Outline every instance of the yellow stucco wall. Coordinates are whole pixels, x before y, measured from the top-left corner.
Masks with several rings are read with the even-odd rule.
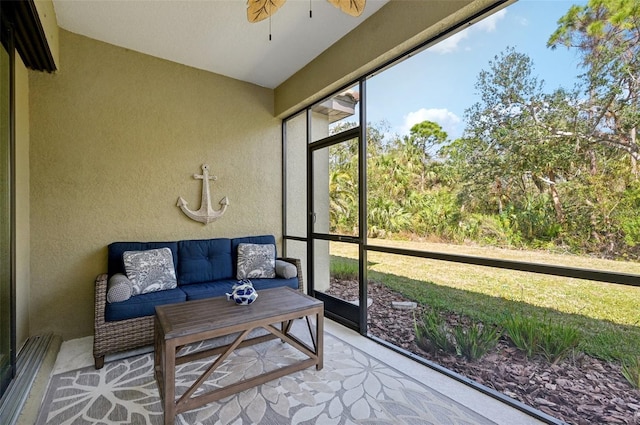
[[[281,235],[281,167],[280,120],[273,117],[273,91],[253,85],[137,53],[60,30],[60,70],[54,74],[29,72],[31,146],[30,150],[31,216],[31,334],[55,332],[67,339],[93,334],[93,286],[96,275],[106,271],[106,244],[117,240],[142,241],[241,236],[268,233]],[[188,219],[175,204],[179,196],[185,198],[193,210],[200,205],[201,182],[192,178],[203,163],[209,163],[212,174],[219,178],[210,185],[215,205],[224,196],[228,196],[231,205],[223,218],[206,226]]]
[[[16,329],[16,347],[21,347],[30,335],[29,308],[30,298],[30,225],[29,221],[30,211],[29,186],[30,182],[29,175],[29,96],[28,71],[17,53],[15,59],[15,126],[16,200]]]

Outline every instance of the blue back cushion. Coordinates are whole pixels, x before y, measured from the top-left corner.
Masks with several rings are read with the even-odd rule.
[[[171,249],[173,257],[174,266],[177,274],[178,266],[178,257],[177,253],[178,247],[178,242],[115,242],[108,245],[108,273],[109,277],[117,273],[125,273],[123,261],[123,253],[126,251],[141,251],[153,249],[163,248],[167,247]]]
[[[208,282],[221,279],[230,279],[233,275],[233,271],[230,239],[222,238],[217,239],[197,240],[186,240],[178,242],[179,259],[178,276],[178,285],[184,285],[195,283]]]

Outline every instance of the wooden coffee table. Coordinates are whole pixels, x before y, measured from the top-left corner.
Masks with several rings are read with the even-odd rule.
[[[184,302],[156,307],[155,322],[155,354],[154,359],[155,375],[163,402],[165,424],[173,424],[176,415],[233,394],[314,365],[319,371],[323,366],[323,330],[324,308],[322,302],[290,288],[283,287],[261,291],[255,302],[247,306],[237,305],[223,297]],[[276,338],[280,339],[305,354],[308,358],[272,371],[194,396],[196,391],[236,348],[255,344]],[[209,357],[219,354],[212,362],[211,366],[195,381],[189,389],[176,400],[175,387],[176,365]],[[240,332],[231,344],[178,356],[181,347],[193,343]],[[305,317],[313,346],[308,345],[290,333],[293,320]],[[250,332],[259,328],[267,329],[268,334],[247,339]],[[315,315],[315,330],[309,319]]]

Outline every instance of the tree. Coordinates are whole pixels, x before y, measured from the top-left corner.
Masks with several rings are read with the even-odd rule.
[[[505,209],[505,203],[516,206],[516,210],[526,210],[529,205],[541,203],[531,201],[545,194],[551,199],[557,222],[562,224],[565,220],[561,198],[558,186],[569,179],[574,170],[574,163],[579,162],[570,135],[561,135],[554,131],[554,126],[573,121],[572,106],[576,94],[560,89],[549,95],[543,91],[544,82],[537,79],[533,74],[533,63],[528,56],[509,48],[489,62],[489,69],[480,72],[476,86],[481,100],[465,111],[466,126],[464,137],[447,146],[444,150],[456,164],[465,183],[462,194],[468,202],[474,202],[481,211],[503,213]]]
[[[633,176],[638,179],[637,161],[640,157],[637,137],[637,129],[640,122],[640,3],[636,0],[590,0],[586,6],[572,6],[566,14],[559,20],[557,30],[549,37],[548,46],[555,48],[561,45],[577,49],[582,56],[582,65],[586,72],[581,76],[586,88],[587,101],[581,104],[582,114],[588,122],[576,136],[586,143],[601,143],[627,153],[631,159]]]
[[[447,142],[448,138],[447,134],[437,122],[426,120],[412,126],[409,135],[403,137],[395,141],[395,147],[398,157],[403,159],[405,163],[412,171],[415,177],[415,182],[421,191],[427,190],[427,183],[434,183],[437,177],[430,169],[433,162],[433,155],[441,146]]]
[[[601,187],[607,190],[591,191],[594,195],[587,205],[591,219],[592,237],[601,245],[606,244],[608,253],[614,252],[623,240],[629,245],[629,215],[623,205],[630,205],[624,198],[638,189],[638,160],[640,156],[637,133],[640,120],[640,3],[636,0],[590,0],[585,6],[572,6],[558,22],[558,27],[548,40],[548,46],[555,48],[562,45],[578,50],[582,57],[581,64],[585,71],[581,76],[585,96],[578,105],[580,114],[585,124],[576,128],[557,129],[566,133],[573,133],[582,145],[587,146],[591,157],[591,188]],[[629,167],[624,167],[617,163],[616,152],[619,158],[628,157]],[[610,149],[600,149],[600,156],[595,153],[597,145]],[[610,167],[604,173],[596,167]]]
[[[440,146],[447,141],[448,137],[447,133],[442,128],[437,122],[426,120],[412,126],[409,135],[406,139],[408,144],[416,148],[423,156],[425,163],[431,156],[432,151],[436,150]]]

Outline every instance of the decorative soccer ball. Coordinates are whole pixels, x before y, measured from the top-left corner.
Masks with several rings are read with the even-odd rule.
[[[244,279],[235,284],[232,288],[232,293],[227,293],[227,299],[232,300],[239,305],[248,305],[255,301],[258,296],[257,292],[254,288],[251,281],[248,279]]]

